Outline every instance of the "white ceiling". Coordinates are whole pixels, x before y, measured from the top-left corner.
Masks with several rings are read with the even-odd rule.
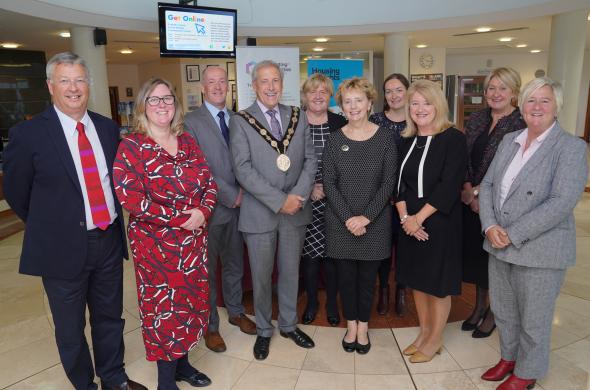
[[[551,21],[550,15],[541,17],[515,19],[509,18],[501,22],[489,22],[476,24],[472,18],[464,18],[462,26],[457,27],[426,29],[422,27],[429,23],[413,23],[414,29],[407,31],[411,46],[424,43],[432,47],[446,47],[448,53],[508,53],[525,51],[534,48],[548,50]],[[71,49],[69,39],[59,37],[58,32],[68,30],[72,23],[51,20],[29,16],[9,11],[5,7],[0,9],[0,41],[14,41],[22,44],[22,49],[47,51],[48,57],[55,53]],[[313,47],[320,46],[325,48],[326,52],[363,51],[370,50],[382,56],[384,34],[359,34],[355,33],[343,34],[321,34],[330,38],[329,42],[319,44],[314,42],[313,38],[320,35],[309,35],[309,29],[298,28],[299,35],[271,37],[258,36],[258,45],[298,45],[302,53],[311,52]],[[140,23],[152,24],[154,29],[146,31],[130,31],[126,29],[107,28],[108,42],[106,50],[109,63],[141,63],[157,60],[159,56],[159,45],[154,21],[141,20]],[[76,8],[89,7],[97,12],[107,13],[109,5],[119,3],[123,6],[117,15],[126,15],[123,8],[135,5],[140,1],[143,7],[137,7],[134,16],[143,17],[155,10],[155,6],[144,6],[156,2],[152,0],[129,0],[124,1],[104,0],[100,3],[80,0],[20,0],[8,2],[12,4],[37,3],[37,10],[47,6],[55,8],[56,3]],[[229,7],[246,3],[255,8],[267,3],[272,4],[285,3],[280,1],[248,0],[227,0],[215,2],[219,6]],[[523,4],[537,3],[536,10],[565,3],[570,5],[581,1],[571,0],[558,2],[537,0],[518,0],[520,10]],[[515,31],[456,36],[458,34],[474,33],[475,26],[486,24],[496,30],[520,29]],[[411,16],[409,7],[400,5],[412,3],[406,1],[400,2],[392,7],[395,12],[379,12],[385,14]],[[336,2],[328,0],[299,0],[297,4],[311,4],[315,7],[325,7]],[[338,14],[338,19],[333,16],[323,18],[326,24],[340,21],[340,13],[345,7],[341,6],[329,15]],[[472,3],[492,3],[506,7],[515,1],[477,1]],[[439,0],[422,0],[420,10],[424,9],[422,5],[433,3],[450,4]],[[496,40],[504,36],[510,36],[516,39],[510,43],[501,43]],[[136,52],[131,55],[119,54],[118,50],[130,47]],[[382,5],[382,0],[366,0],[362,2],[368,10],[367,3]],[[525,43],[529,46],[525,49],[513,47],[518,43]],[[590,34],[587,34],[587,47],[590,47]],[[199,1],[199,5],[205,5],[213,2]],[[239,11],[239,20],[243,21],[242,16],[245,12]],[[9,1],[0,0],[0,8]],[[114,16],[115,21],[129,20]],[[461,4],[461,0],[454,0],[454,4]],[[590,0],[584,1],[590,9]],[[341,0],[337,4],[345,4],[347,1]],[[438,13],[442,13],[442,8],[438,6]],[[295,18],[291,19],[291,23],[296,23]],[[386,4],[392,4],[392,0],[388,0]],[[104,19],[114,19],[110,15]],[[306,11],[309,15],[317,13]],[[532,8],[528,14],[534,14]],[[97,23],[92,26],[101,26]]]

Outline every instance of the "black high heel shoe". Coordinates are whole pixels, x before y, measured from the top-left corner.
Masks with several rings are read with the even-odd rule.
[[[484,311],[484,312],[475,322],[475,323],[469,321],[473,316],[473,315],[469,317],[469,318],[462,322],[461,329],[463,331],[472,331],[476,329],[478,325],[485,316],[487,312],[488,311]]]
[[[493,325],[489,331],[485,331],[481,330],[479,326],[475,328],[475,329],[472,334],[473,339],[474,338],[486,338],[490,336],[492,334],[496,327],[495,320]],[[490,311],[490,310],[489,306],[485,313],[482,317],[482,320],[480,326],[484,323],[488,316]]]
[[[302,323],[307,325],[308,324],[312,323],[315,319],[317,312],[317,310],[310,310],[306,309],[302,317]]]
[[[345,351],[349,353],[354,352],[356,348],[357,345],[356,340],[353,342],[346,342],[345,340],[347,333],[348,332],[346,332],[342,340],[342,346]]]
[[[327,320],[330,325],[330,326],[335,327],[339,325],[340,321],[340,317],[338,313],[334,314],[327,313]]]
[[[472,336],[474,338],[486,338],[490,336],[492,334],[496,327],[496,324],[494,324],[491,329],[487,332],[483,331],[478,328],[477,328],[473,331]]]

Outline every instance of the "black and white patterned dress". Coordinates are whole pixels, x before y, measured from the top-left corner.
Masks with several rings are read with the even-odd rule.
[[[305,241],[303,249],[303,256],[311,258],[323,258],[325,255],[325,225],[324,212],[326,205],[326,198],[316,201],[312,201],[312,215],[313,213],[312,223],[307,226]],[[327,138],[330,133],[330,128],[328,122],[318,125],[310,124],[310,131],[313,140],[316,156],[318,160],[318,167],[315,178],[315,183],[322,183],[322,159],[325,143]]]

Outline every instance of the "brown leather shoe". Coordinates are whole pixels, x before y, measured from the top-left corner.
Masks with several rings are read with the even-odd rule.
[[[256,328],[256,324],[251,320],[243,313],[233,317],[229,317],[229,323],[239,327],[241,331],[247,334],[252,335],[256,335],[257,333]]]
[[[222,337],[219,332],[207,332],[205,335],[205,341],[207,348],[214,352],[222,352],[226,351],[226,346]]]

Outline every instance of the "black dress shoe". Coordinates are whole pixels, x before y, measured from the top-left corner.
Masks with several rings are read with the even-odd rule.
[[[472,331],[476,329],[477,325],[477,323],[473,323],[469,322],[469,319],[466,320],[462,322],[461,329],[463,331]]]
[[[330,326],[334,327],[338,326],[340,322],[340,318],[338,314],[334,315],[327,314],[327,320],[330,325]]]
[[[188,377],[178,373],[176,373],[175,380],[178,381],[184,381],[188,383],[194,387],[204,387],[209,385],[213,382],[205,374],[197,371],[195,373]]]
[[[371,344],[370,339],[368,333],[367,335],[368,343],[364,345],[357,342],[356,343],[356,352],[360,354],[367,354],[369,351],[371,347]]]
[[[486,338],[490,336],[492,334],[496,327],[495,323],[492,328],[487,332],[483,331],[479,328],[477,328],[473,331],[472,336],[474,338]]]
[[[315,345],[312,339],[306,334],[298,328],[295,328],[295,330],[290,332],[280,332],[281,337],[289,338],[295,342],[299,346],[303,348],[313,348]]]
[[[302,319],[302,323],[304,324],[308,324],[312,323],[315,319],[317,312],[318,311],[308,311],[306,310],[303,315]]]
[[[145,386],[129,379],[128,380],[124,382],[117,386],[111,387],[105,386],[103,383],[102,386],[101,386],[103,390],[147,390],[149,389]]]
[[[346,342],[345,340],[347,333],[348,332],[346,332],[342,340],[342,346],[345,351],[349,353],[351,353],[355,351],[356,347],[356,340],[353,342]]]
[[[260,360],[264,360],[268,357],[269,351],[270,341],[270,337],[257,336],[256,340],[254,345],[253,352],[255,359]]]

